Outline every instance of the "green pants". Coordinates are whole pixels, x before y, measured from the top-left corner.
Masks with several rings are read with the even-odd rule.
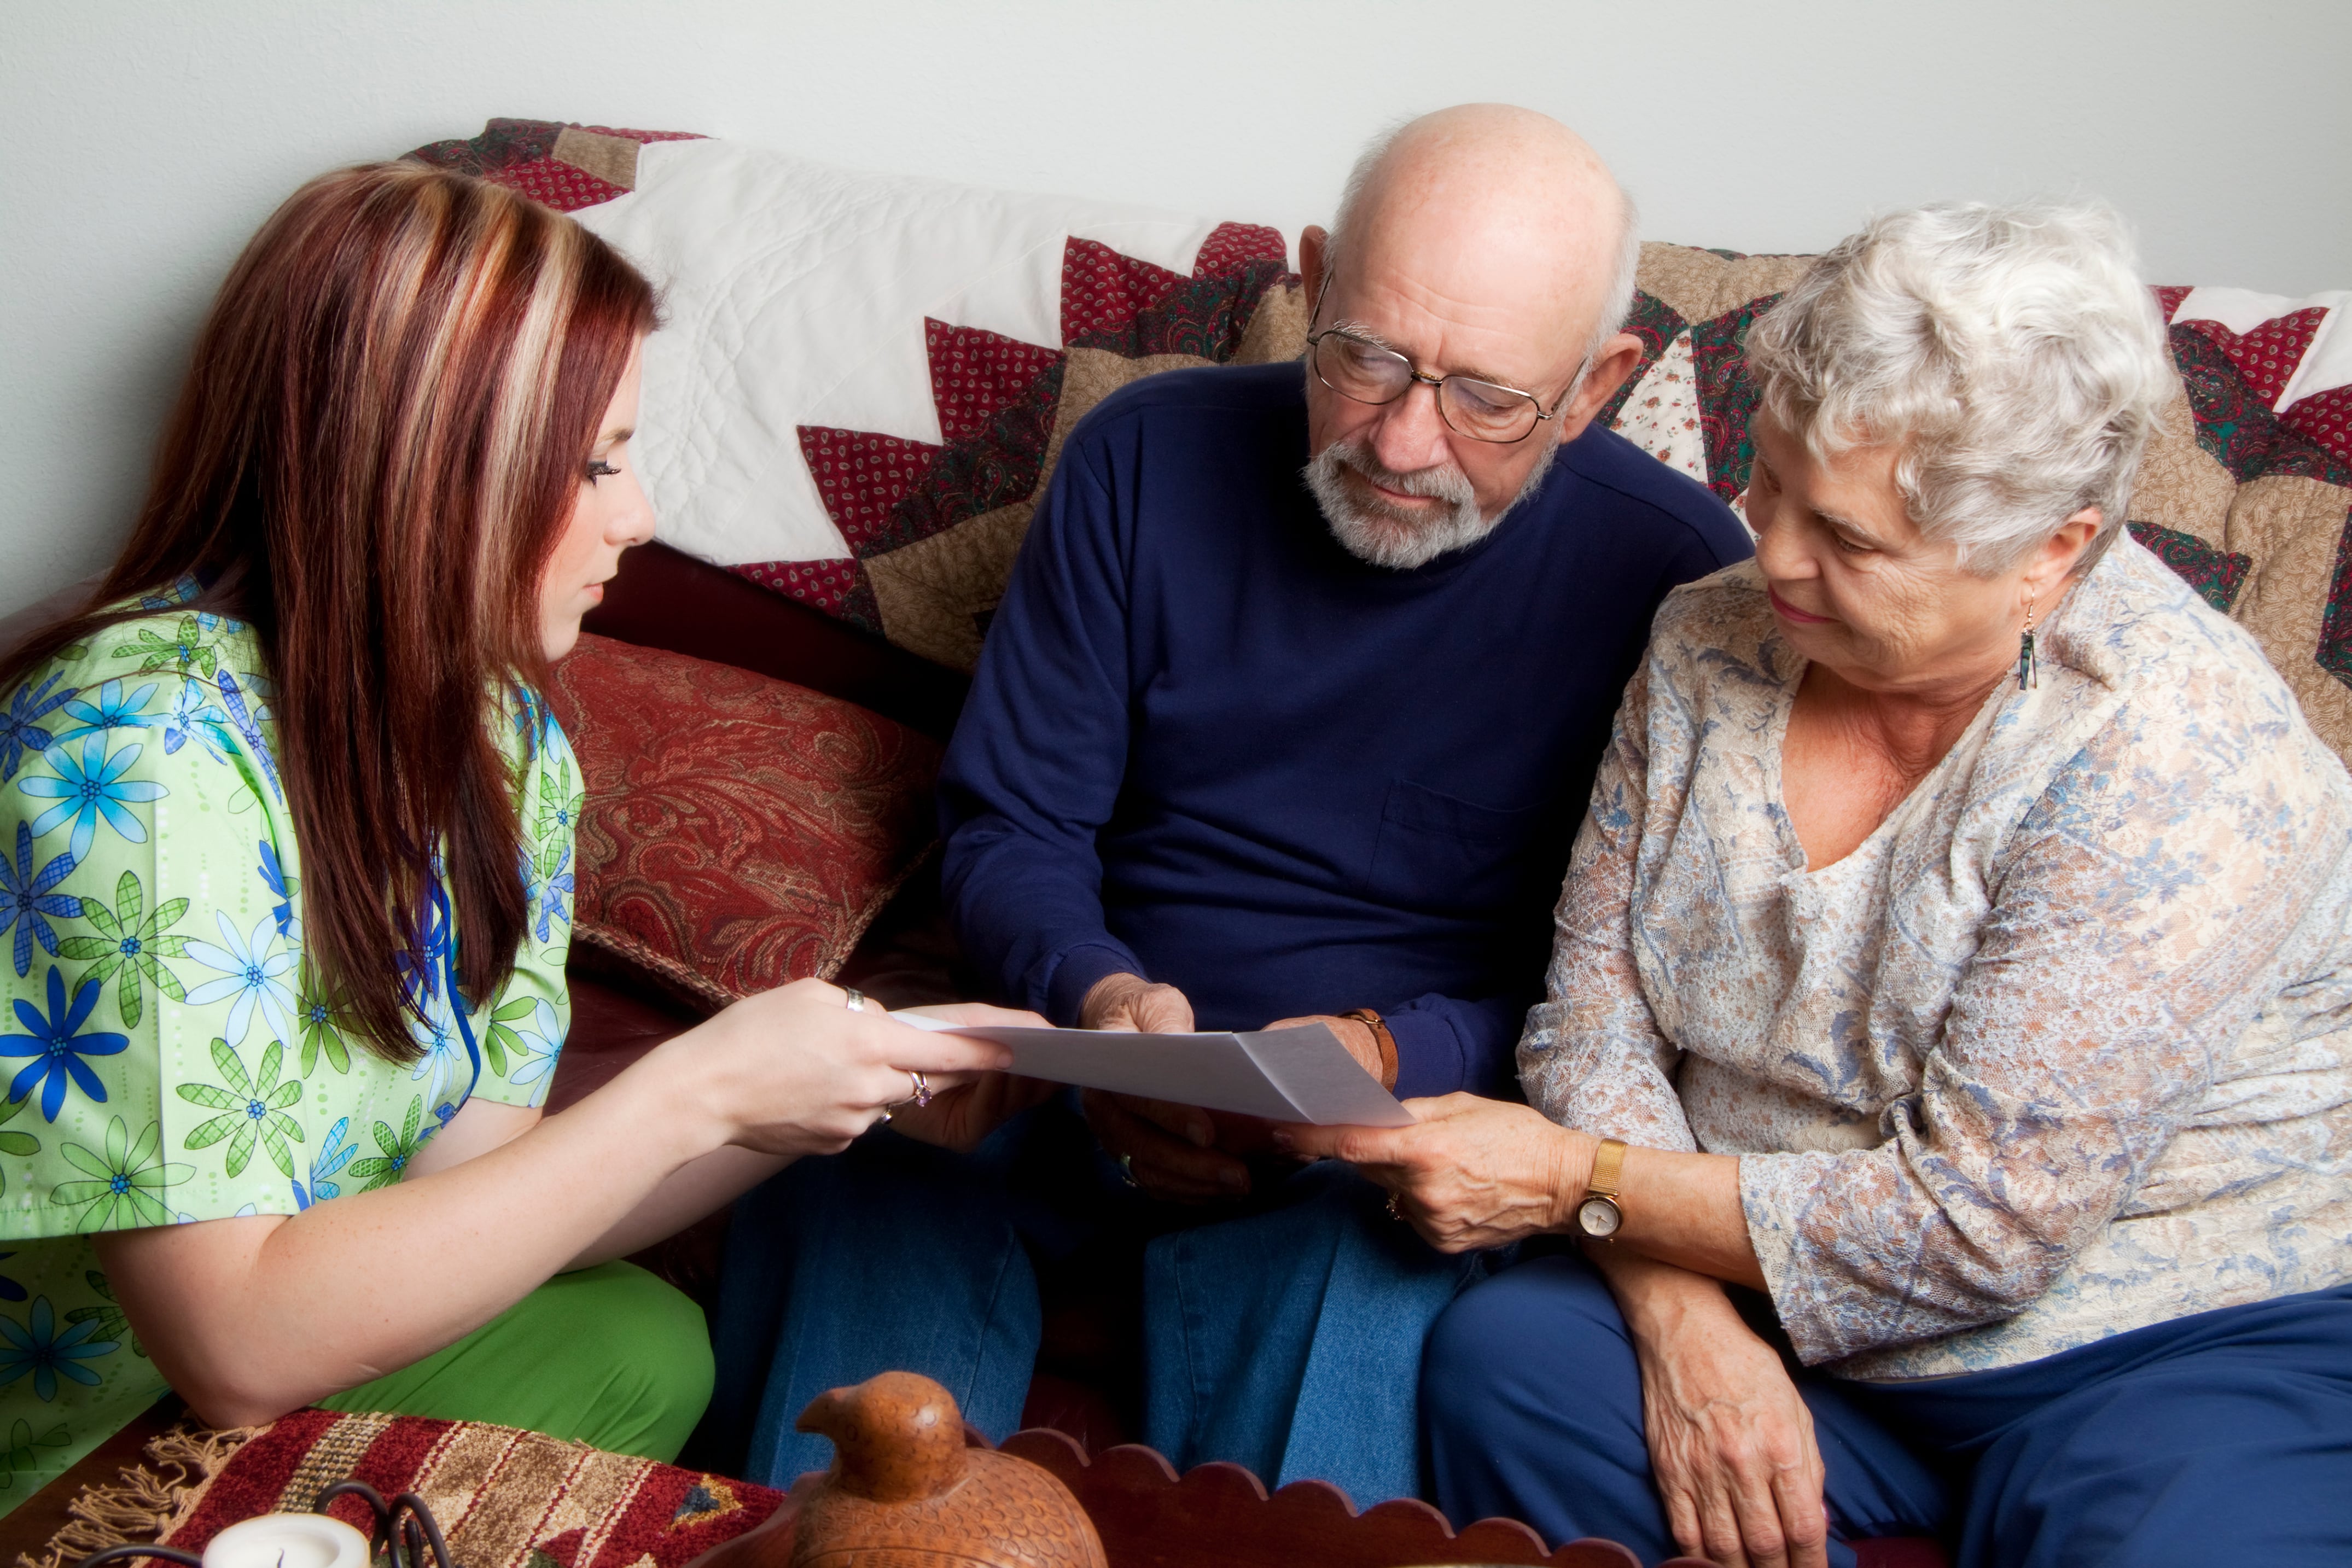
[[[615,1452],[672,1461],[702,1415],[712,1390],[713,1359],[703,1314],[695,1302],[641,1268],[617,1261],[555,1277],[481,1329],[398,1372],[317,1402],[321,1407],[351,1413],[380,1412],[485,1422],[534,1430]]]

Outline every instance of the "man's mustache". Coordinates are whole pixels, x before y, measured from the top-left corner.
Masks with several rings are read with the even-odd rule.
[[[1414,497],[1442,500],[1457,506],[1475,500],[1475,488],[1461,469],[1447,463],[1412,471],[1395,471],[1351,442],[1336,443],[1332,448],[1337,463],[1385,490]]]

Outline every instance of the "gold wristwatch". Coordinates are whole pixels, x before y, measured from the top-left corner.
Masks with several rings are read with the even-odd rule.
[[[1577,1225],[1584,1236],[1605,1240],[1612,1239],[1623,1224],[1623,1214],[1618,1199],[1620,1175],[1628,1146],[1622,1140],[1605,1139],[1598,1146],[1584,1197],[1576,1211]]]

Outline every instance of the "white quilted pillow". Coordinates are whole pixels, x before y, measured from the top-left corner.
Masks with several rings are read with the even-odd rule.
[[[1065,241],[1084,238],[1185,275],[1216,223],[1122,204],[1000,192],[929,179],[861,172],[718,139],[652,142],[638,153],[635,190],[573,215],[635,261],[664,293],[667,327],[648,342],[637,459],[667,541],[721,565],[843,558],[852,553],[825,509],[795,434],[801,425],[878,433],[936,444],[943,439],[933,399],[923,320],[978,328],[1058,352]]]

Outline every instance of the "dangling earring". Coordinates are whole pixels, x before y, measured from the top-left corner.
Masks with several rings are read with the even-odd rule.
[[[2034,597],[2030,594],[2024,626],[2021,634],[2017,671],[2018,690],[2023,691],[2030,686],[2038,688],[2038,668],[2033,631]]]

